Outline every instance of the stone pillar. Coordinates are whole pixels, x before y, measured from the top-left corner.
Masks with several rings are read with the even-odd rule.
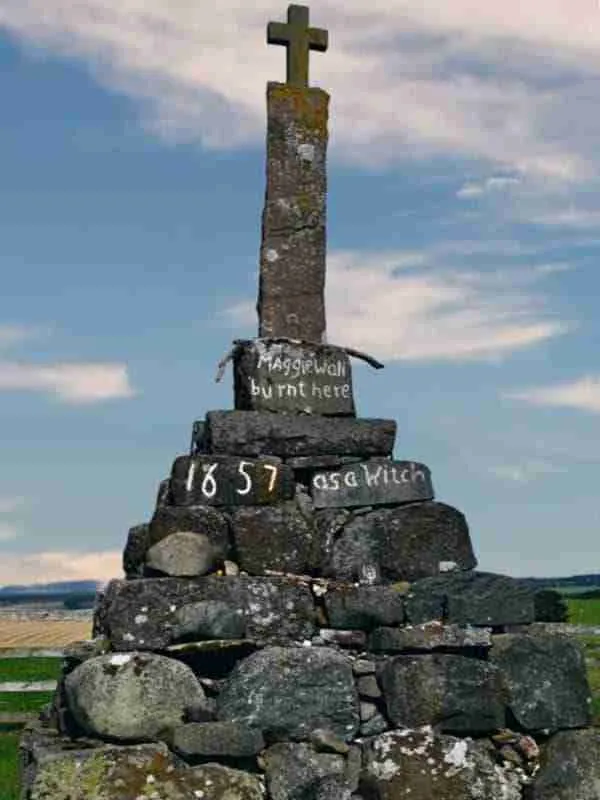
[[[301,88],[271,81],[267,88],[267,174],[265,204],[263,212],[258,309],[260,337],[287,337],[320,343],[324,341],[326,328],[324,294],[326,259],[326,160],[329,95],[319,88]]]

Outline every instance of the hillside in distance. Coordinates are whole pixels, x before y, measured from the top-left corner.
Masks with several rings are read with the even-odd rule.
[[[44,584],[16,585],[10,585],[0,586],[0,598],[34,594],[38,596],[46,595],[50,596],[55,595],[63,595],[67,593],[87,593],[96,592],[104,583],[100,581],[88,580],[72,581],[55,582]]]

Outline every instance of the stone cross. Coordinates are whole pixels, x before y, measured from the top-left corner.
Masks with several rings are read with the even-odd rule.
[[[265,202],[262,220],[259,290],[257,309],[259,317],[259,338],[283,337],[318,343],[324,342],[326,325],[324,299],[326,256],[326,162],[329,95],[321,89],[308,87],[308,58],[310,49],[326,50],[328,42],[327,32],[308,27],[309,13],[307,7],[290,5],[288,9],[288,23],[269,23],[266,42],[287,45],[287,83],[270,82],[267,87],[267,154]]]
[[[308,88],[309,56],[310,49],[325,52],[328,46],[328,31],[309,27],[309,10],[307,6],[289,5],[287,15],[287,24],[276,22],[269,22],[267,30],[267,44],[285,45],[287,49],[287,83],[294,86],[304,88]]]

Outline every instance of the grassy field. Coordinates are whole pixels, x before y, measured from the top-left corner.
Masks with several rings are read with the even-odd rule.
[[[578,599],[568,598],[569,618],[569,622],[573,624],[597,626],[600,626],[600,599],[596,598],[592,599]]]
[[[0,800],[18,800],[19,795],[18,784],[18,765],[17,756],[19,733],[6,733],[0,735]]]

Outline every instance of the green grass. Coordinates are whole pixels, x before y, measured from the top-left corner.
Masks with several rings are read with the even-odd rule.
[[[0,800],[18,800],[19,796],[18,763],[18,749],[19,733],[0,733]]]
[[[600,626],[600,599],[578,599],[568,598],[569,622],[573,624],[586,625],[596,625]]]
[[[0,693],[0,713],[20,713],[37,712],[53,698],[53,692],[28,692]]]
[[[62,662],[62,658],[40,657],[33,657],[29,658],[0,658],[0,681],[18,681],[41,680],[58,680],[61,670]]]

